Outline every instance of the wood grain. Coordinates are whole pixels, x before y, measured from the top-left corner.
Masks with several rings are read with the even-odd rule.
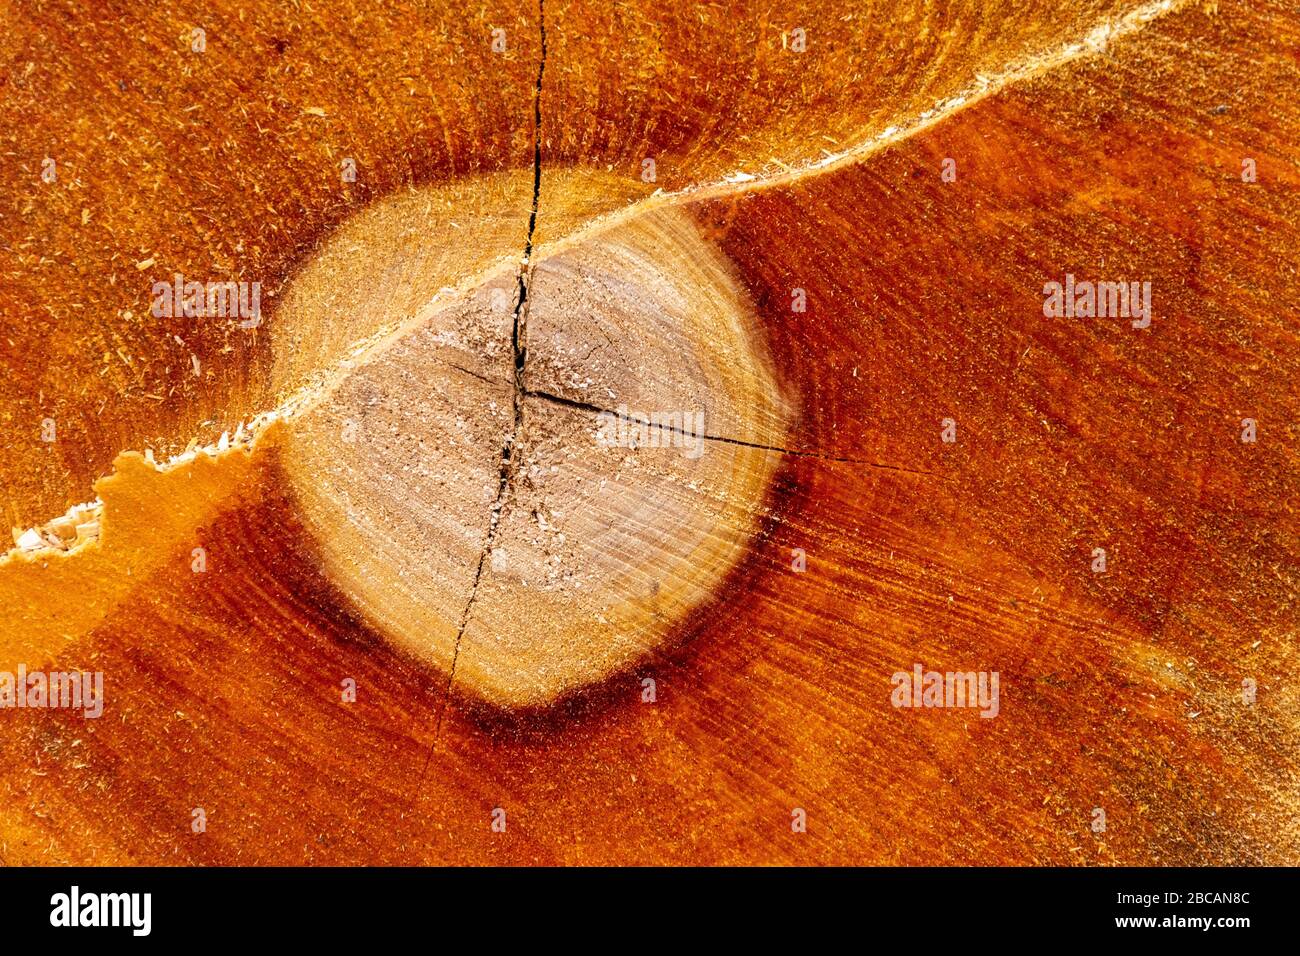
[[[7,511],[21,530],[100,494],[103,537],[70,553],[11,554],[0,566],[0,670],[19,664],[104,671],[106,714],[0,709],[0,860],[13,863],[1297,863],[1297,661],[1297,350],[1300,22],[1286,3],[984,4],[976,8],[651,5],[530,5],[343,8],[195,12],[122,3],[99,15],[10,2],[1,10],[6,164],[0,216],[0,426]],[[355,404],[387,388],[429,403],[386,406],[401,435],[439,435],[456,413],[496,436],[509,427],[484,409],[521,396],[535,431],[524,461],[562,461],[586,482],[642,473],[632,514],[672,515],[680,456],[620,464],[589,442],[599,404],[573,384],[589,379],[655,409],[689,405],[705,381],[721,427],[704,456],[731,556],[676,577],[698,589],[637,652],[599,660],[600,633],[562,624],[574,662],[595,662],[582,681],[547,683],[548,615],[488,575],[460,641],[422,625],[435,655],[394,639],[392,582],[341,568],[346,554],[406,569],[453,608],[472,595],[489,513],[455,463],[437,494],[392,467],[427,460],[411,449],[364,455],[340,437]],[[274,291],[263,329],[149,316],[152,272],[259,278]],[[162,470],[122,451],[152,449],[158,461],[318,387],[360,341],[373,361],[337,380],[297,433],[277,419],[246,444]],[[1000,712],[892,707],[891,675],[917,665],[1001,674]],[[1045,318],[1043,285],[1068,274],[1152,283],[1151,326],[1115,317]],[[502,342],[490,366],[455,378],[427,319],[453,300]],[[530,380],[513,378],[506,320],[481,299],[515,277],[529,290]],[[547,487],[513,480],[505,551],[524,551]],[[595,496],[579,512],[579,567],[619,560],[591,528],[622,512]],[[560,698],[482,694],[493,655]],[[673,314],[625,256],[668,270],[662,286],[714,291]],[[453,527],[439,561],[420,564],[410,539]],[[391,520],[397,500],[438,509],[446,525]],[[324,517],[341,482],[368,522]],[[495,436],[474,459],[489,486],[500,458]],[[189,27],[206,20],[208,52],[188,53]],[[643,585],[674,559],[640,553]],[[613,328],[616,358],[583,352]],[[358,183],[340,183],[337,159],[358,158]],[[58,183],[40,181],[41,158],[59,154]],[[618,309],[610,277],[625,273],[632,286]],[[58,442],[39,441],[44,416],[60,423]],[[507,53],[492,53],[492,27],[506,28]],[[802,23],[810,43],[795,54],[789,31]]]

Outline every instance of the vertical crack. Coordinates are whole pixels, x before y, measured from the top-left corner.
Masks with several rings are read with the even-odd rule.
[[[540,54],[534,91],[533,170],[533,187],[526,239],[518,277],[518,291],[513,313],[511,340],[513,360],[512,426],[504,441],[500,457],[497,491],[489,515],[489,522],[470,591],[460,619],[445,689],[439,707],[433,743],[421,775],[422,779],[439,741],[444,713],[453,683],[462,639],[468,624],[485,564],[494,547],[502,518],[509,500],[518,466],[516,447],[522,433],[526,391],[524,376],[527,354],[528,289],[531,279],[533,242],[540,200],[542,152],[541,139],[541,99],[547,54],[547,44],[544,0],[538,0]]]

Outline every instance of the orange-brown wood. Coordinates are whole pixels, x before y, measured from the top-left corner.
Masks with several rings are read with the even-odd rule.
[[[737,565],[641,659],[545,708],[487,704],[472,682],[401,648],[332,578],[289,475],[304,469],[277,432],[168,477],[134,459],[101,486],[106,537],[85,553],[15,557],[0,567],[0,663],[103,671],[105,715],[0,708],[0,859],[7,863],[1296,863],[1297,563],[1300,186],[1300,19],[1283,2],[987,4],[952,11],[919,2],[858,14],[852,6],[544,3],[533,5],[276,9],[162,12],[130,2],[89,15],[12,2],[1,9],[5,172],[0,194],[0,467],[11,524],[26,529],[89,499],[121,450],[181,451],[283,401],[273,350],[279,300],[338,226],[395,193],[507,170],[520,179],[518,254],[526,245],[527,175],[541,146],[532,268],[662,214],[691,223],[733,270],[791,415],[771,478],[749,501],[758,525]],[[264,329],[149,316],[153,272],[259,278],[273,291]],[[1151,327],[1115,317],[1045,318],[1043,286],[1066,275],[1152,283]],[[1000,672],[999,714],[891,706],[891,674],[926,669]],[[189,52],[190,27],[207,23],[207,52]],[[339,182],[343,156],[358,159],[358,182]],[[40,181],[44,156],[57,157],[58,181]],[[149,509],[168,515],[149,547]],[[45,416],[58,423],[58,442],[39,440]],[[506,29],[506,53],[492,53],[492,28]],[[356,680],[356,703],[340,701],[343,679]],[[591,413],[545,402],[548,416]]]

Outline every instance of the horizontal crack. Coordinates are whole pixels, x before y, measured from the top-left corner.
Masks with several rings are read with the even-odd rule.
[[[453,362],[449,361],[445,363],[451,368],[473,377],[490,385],[502,385],[506,384],[503,380],[496,380],[477,372],[471,370]]]
[[[723,436],[709,435],[698,436],[679,427],[659,424],[658,428],[693,438],[699,437],[705,440],[778,453],[839,463],[848,463],[918,475],[934,477],[934,473],[855,457],[838,455],[806,449],[795,449]],[[607,414],[630,421],[635,420],[631,416],[590,403],[565,397],[541,390],[524,389],[523,394],[528,397],[550,402],[558,405],[595,414]]]

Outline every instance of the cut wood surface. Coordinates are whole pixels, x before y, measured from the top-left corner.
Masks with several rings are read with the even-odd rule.
[[[0,862],[23,863],[1300,863],[1297,655],[1300,223],[1300,14],[1284,2],[853,4],[447,3],[165,8],[127,2],[79,12],[20,2],[0,6],[0,154],[0,476],[16,547],[0,560],[0,669],[102,671],[105,713],[0,706]],[[916,668],[1000,676],[996,717],[974,709],[897,707],[894,676]],[[154,282],[260,281],[259,320],[151,314]],[[1047,285],[1067,278],[1151,283],[1150,317],[1046,314]]]

